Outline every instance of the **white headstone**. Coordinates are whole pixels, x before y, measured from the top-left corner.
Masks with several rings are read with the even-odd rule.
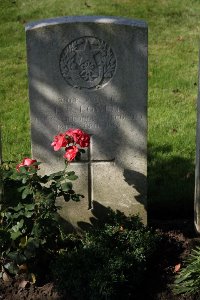
[[[196,159],[195,178],[195,190],[194,209],[194,220],[195,228],[198,233],[200,233],[200,62],[199,65],[199,72],[198,89],[197,108],[197,119],[196,138]],[[200,54],[199,56],[199,63],[200,61]]]
[[[146,157],[147,133],[147,27],[146,22],[112,17],[81,16],[83,17],[66,17],[44,20],[28,24],[26,28],[27,42],[27,54],[29,78],[30,111],[31,119],[32,153],[34,158],[44,163],[42,167],[47,173],[64,168],[63,153],[54,152],[50,145],[55,135],[70,128],[79,128],[91,135],[91,147],[81,162],[71,163],[70,170],[75,170],[79,178],[75,183],[75,190],[86,197],[78,203],[62,203],[63,208],[61,215],[74,224],[78,221],[87,221],[90,217],[98,215],[97,210],[109,206],[115,210],[117,209],[127,214],[140,214],[145,224],[147,219],[146,208],[146,177],[147,161]]]
[[[0,205],[1,207],[1,203],[3,200],[3,177],[1,168],[2,166],[3,161],[2,160],[2,147],[1,132],[1,126],[0,129]]]

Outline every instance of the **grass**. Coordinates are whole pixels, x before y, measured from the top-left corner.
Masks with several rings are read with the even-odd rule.
[[[193,208],[195,143],[196,117],[196,104],[198,76],[198,57],[200,22],[199,16],[200,4],[199,0],[82,0],[0,0],[0,64],[1,76],[0,85],[1,121],[3,140],[3,159],[20,161],[22,157],[30,155],[30,133],[27,72],[24,24],[29,21],[65,15],[115,15],[138,19],[145,19],[149,25],[149,130],[148,141],[149,145],[148,156],[148,162],[149,210],[150,216],[159,217],[170,217],[184,217],[191,216]]]

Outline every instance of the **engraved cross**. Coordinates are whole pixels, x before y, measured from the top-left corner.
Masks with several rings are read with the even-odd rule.
[[[87,160],[83,160],[72,162],[71,163],[75,165],[83,165],[87,164],[88,168],[88,209],[92,209],[93,207],[92,203],[94,198],[93,195],[94,182],[93,169],[93,165],[95,164],[99,164],[114,163],[115,159],[115,158],[108,160],[100,160],[92,159],[93,155],[93,149],[92,136],[90,139],[90,145],[88,149],[88,158]]]

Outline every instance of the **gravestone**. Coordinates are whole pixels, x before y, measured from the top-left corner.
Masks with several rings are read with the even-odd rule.
[[[1,171],[1,167],[3,162],[2,157],[2,146],[1,131],[1,126],[0,128],[0,206],[1,208],[1,204],[3,200],[3,189],[4,191],[3,184],[3,175]]]
[[[96,217],[102,217],[107,207],[124,212],[126,214],[140,214],[145,224],[147,220],[146,205],[146,173],[147,163],[146,158],[147,128],[147,26],[145,22],[121,18],[109,17],[84,16],[79,17],[66,17],[37,21],[26,26],[27,49],[31,126],[32,152],[33,157],[42,162],[41,169],[48,173],[64,169],[63,153],[54,151],[50,145],[55,135],[70,128],[79,128],[91,135],[91,144],[85,155],[80,162],[74,162],[70,164],[69,170],[74,170],[79,178],[74,184],[75,190],[86,197],[78,203],[59,201],[62,206],[61,216],[75,226]]]
[[[195,177],[195,194],[194,199],[194,220],[195,228],[198,233],[200,233],[200,53],[199,56],[199,72],[198,89],[197,108],[197,119],[196,138],[196,158]]]

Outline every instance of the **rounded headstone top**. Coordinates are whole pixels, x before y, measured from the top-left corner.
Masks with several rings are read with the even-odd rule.
[[[25,30],[31,30],[47,26],[49,26],[67,23],[98,23],[111,24],[124,25],[136,27],[140,27],[147,28],[147,24],[145,21],[126,18],[107,16],[68,16],[64,17],[61,17],[45,19],[42,19],[38,21],[27,23],[25,27]]]

